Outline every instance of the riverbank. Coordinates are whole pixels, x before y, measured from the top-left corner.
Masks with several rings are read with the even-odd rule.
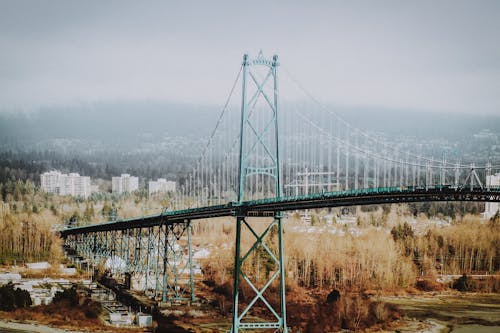
[[[403,311],[405,317],[423,323],[427,322],[433,326],[432,332],[472,333],[479,332],[500,332],[500,294],[464,293],[442,294],[428,293],[421,295],[395,296],[389,296],[381,297],[381,301],[395,305]],[[400,332],[409,332],[412,330],[405,330],[403,324]]]
[[[11,331],[9,330],[16,331],[20,331],[38,333],[87,333],[84,331],[72,331],[65,329],[56,328],[49,326],[43,325],[36,323],[31,323],[23,322],[23,323],[11,321],[7,321],[0,319],[0,329]]]
[[[0,333],[6,332],[34,333],[93,333],[97,332],[102,333],[133,333],[146,332],[140,328],[132,328],[106,327],[96,328],[95,326],[83,327],[76,327],[69,325],[61,327],[56,327],[32,321],[25,321],[21,322],[17,321],[12,321],[0,318]]]
[[[426,320],[420,320],[413,318],[403,318],[393,322],[384,330],[375,329],[373,330],[368,328],[367,332],[388,332],[411,333],[447,333],[450,331],[445,324],[438,321],[428,319]]]

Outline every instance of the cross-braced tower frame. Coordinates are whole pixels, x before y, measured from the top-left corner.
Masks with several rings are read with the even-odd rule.
[[[272,221],[259,231],[249,220],[249,211],[242,211],[237,213],[236,221],[237,222],[235,252],[234,294],[232,332],[236,333],[246,329],[273,329],[280,332],[287,332],[286,317],[282,215],[280,211],[269,212]],[[271,60],[265,59],[260,52],[257,58],[251,60],[244,54],[243,63],[239,171],[238,203],[245,201],[247,195],[251,195],[252,188],[248,184],[252,177],[259,177],[273,189],[269,195],[279,198],[282,192],[281,187],[278,130],[278,95],[277,76],[278,58],[275,54]],[[250,232],[254,241],[247,250],[242,251],[242,228]],[[257,304],[268,310],[268,314],[257,318],[253,315],[252,310]],[[251,297],[246,296],[244,302],[241,294],[243,285],[250,288]],[[270,299],[269,295],[278,292],[278,303],[275,296]],[[268,222],[269,217],[258,216]],[[257,107],[260,98],[262,106]]]

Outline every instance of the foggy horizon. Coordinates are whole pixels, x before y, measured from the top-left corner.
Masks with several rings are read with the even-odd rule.
[[[500,5],[497,1],[479,1],[423,1],[416,3],[389,1],[368,2],[364,1],[303,3],[299,2],[256,2],[250,6],[226,1],[204,2],[169,2],[151,1],[144,3],[117,1],[79,3],[60,1],[3,1],[0,5],[0,43],[3,51],[0,55],[0,113],[5,114],[35,113],[40,110],[65,108],[69,110],[89,105],[98,107],[108,104],[166,103],[221,109],[235,79],[244,53],[254,58],[261,49],[266,57],[279,56],[280,103],[301,102],[306,97],[297,93],[301,87],[322,103],[336,109],[397,110],[403,113],[424,112],[500,116],[500,96],[497,91],[500,84],[500,45],[496,42],[500,26]]]

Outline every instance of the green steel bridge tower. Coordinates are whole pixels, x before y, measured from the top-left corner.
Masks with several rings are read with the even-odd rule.
[[[257,329],[272,328],[282,332],[287,332],[286,315],[284,257],[282,215],[281,211],[274,211],[271,222],[267,225],[263,232],[258,233],[248,220],[248,212],[236,215],[236,236],[234,265],[235,269],[234,280],[232,332],[237,333],[244,329]],[[279,199],[282,193],[280,170],[278,110],[278,86],[277,69],[279,65],[277,55],[273,56],[272,60],[265,59],[261,51],[256,58],[251,60],[246,53],[243,58],[242,94],[238,177],[239,181],[238,196],[239,205],[246,200],[247,181],[250,177],[262,175],[266,178],[263,182],[270,182],[273,189],[272,193],[274,198]],[[264,282],[259,281],[259,285],[245,272],[244,265],[252,255],[263,256],[276,268],[273,273],[266,276]],[[252,308],[258,301],[262,302],[272,315],[274,321],[258,321],[246,318]],[[244,308],[240,309],[240,283],[247,283],[256,295],[251,300]],[[278,289],[280,302],[278,306],[270,304],[265,295],[272,283],[279,283]],[[247,229],[254,237],[255,241],[248,251],[242,252],[241,241],[242,227]],[[259,147],[263,152],[264,158],[252,158]],[[254,108],[259,98],[263,99],[265,107],[261,108]],[[260,125],[252,120],[258,117],[265,118],[264,122]],[[263,78],[256,73],[263,70]],[[272,244],[277,237],[277,247]],[[254,275],[259,280],[260,272]],[[267,216],[258,219],[269,220]],[[266,114],[256,116],[258,112]],[[266,90],[268,86],[272,88]]]

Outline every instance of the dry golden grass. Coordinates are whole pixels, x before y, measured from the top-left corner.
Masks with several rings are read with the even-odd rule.
[[[431,228],[422,236],[417,238],[415,242],[415,248],[418,252],[421,268],[425,273],[425,275],[474,273],[479,274],[493,274],[500,268],[500,225],[493,225],[487,222],[481,222],[479,218],[471,215],[467,215],[460,221],[456,221],[452,226],[444,228]]]
[[[405,287],[414,281],[415,275],[411,261],[402,257],[400,250],[389,235],[383,230],[372,229],[358,237],[349,234],[339,235],[330,233],[314,234],[308,234],[293,232],[287,232],[286,246],[288,262],[287,268],[292,274],[297,283],[306,287],[360,289],[388,289]]]
[[[391,236],[385,231],[372,228],[358,238],[349,234],[341,236],[327,232],[323,233],[306,233],[298,231],[293,231],[285,224],[285,243],[287,282],[310,288],[329,288],[333,287],[355,289],[388,289],[405,287],[415,281],[415,274],[411,260],[402,256],[400,248],[396,245]],[[231,280],[234,262],[234,242],[235,222],[227,219],[222,220],[196,223],[194,240],[196,245],[203,246],[215,245],[212,249],[211,260],[206,262],[204,266],[205,277],[219,285]],[[245,227],[242,233],[242,256],[249,249],[255,238]],[[249,257],[244,268],[256,277],[259,261],[259,255]],[[262,232],[266,224],[258,221],[249,219],[250,223],[258,230]],[[261,267],[269,262],[264,254],[260,258]],[[272,244],[271,248],[275,249],[277,244]]]
[[[395,241],[389,230],[389,226],[396,226],[408,218],[406,206],[392,206],[387,215],[380,209],[369,212],[359,212],[358,223],[362,231],[361,235],[355,237],[348,232],[344,234],[326,232],[304,232],[305,225],[293,214],[284,222],[285,240],[286,277],[288,285],[325,289],[337,288],[351,291],[372,290],[397,291],[416,286],[418,276],[423,275],[427,277],[425,285],[421,285],[419,289],[430,290],[440,290],[444,287],[434,282],[437,274],[458,274],[475,272],[494,274],[499,267],[500,239],[500,227],[482,222],[476,217],[467,215],[449,227],[439,228],[432,226],[421,234],[416,234],[403,241]],[[195,245],[211,247],[211,259],[203,263],[205,277],[218,285],[222,285],[232,280],[234,260],[234,244],[236,223],[234,218],[223,218],[214,220],[196,222],[194,226],[195,234]],[[249,276],[255,278],[266,277],[256,271],[265,267],[266,255],[261,253],[250,256],[243,267]],[[243,226],[241,238],[243,256],[256,238]],[[248,219],[248,223],[261,233],[269,221],[261,219]],[[421,214],[417,217],[417,223],[428,224],[425,215]],[[271,236],[271,249],[277,249],[276,238]],[[385,228],[373,227],[373,223],[386,226]],[[337,230],[343,229],[342,225],[337,225]]]
[[[18,213],[6,213],[0,220],[0,259],[5,262],[12,262],[14,258],[38,260],[42,259],[57,262],[61,259],[62,255],[61,241],[53,231],[52,227],[57,221],[54,215],[48,210],[44,210],[38,214]]]

